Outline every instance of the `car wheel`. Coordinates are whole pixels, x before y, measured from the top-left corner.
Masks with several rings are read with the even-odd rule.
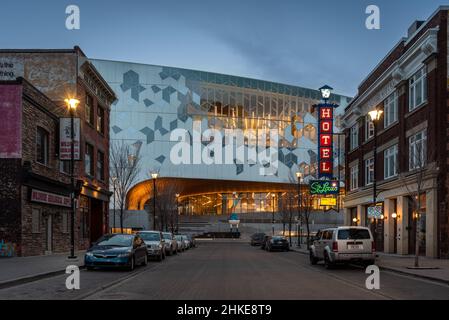
[[[142,263],[142,266],[146,266],[148,263],[148,255],[146,254],[145,253],[144,260]]]
[[[129,271],[133,271],[135,267],[135,258],[133,255],[131,258],[130,266],[128,268]]]
[[[318,258],[315,257],[312,251],[310,251],[309,256],[309,258],[311,265],[316,265],[318,261]]]
[[[332,269],[334,265],[330,260],[328,253],[325,253],[324,256],[324,265],[326,269]]]

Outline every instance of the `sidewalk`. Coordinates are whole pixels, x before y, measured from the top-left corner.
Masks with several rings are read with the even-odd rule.
[[[65,271],[67,266],[72,265],[76,265],[80,267],[84,266],[84,255],[85,251],[79,251],[75,254],[79,259],[75,261],[68,261],[67,259],[68,253],[55,254],[51,255],[43,256],[17,257],[7,258],[0,258],[0,288],[2,288],[21,283],[23,283],[35,280],[56,274],[63,274]]]
[[[414,256],[409,255],[385,254],[387,253],[378,252],[376,256],[376,264],[381,269],[403,274],[439,282],[444,283],[449,285],[449,259],[435,259],[419,256],[419,265],[421,269],[413,269],[414,265]],[[307,255],[309,254],[305,244],[300,248],[293,246],[291,249],[296,252]]]

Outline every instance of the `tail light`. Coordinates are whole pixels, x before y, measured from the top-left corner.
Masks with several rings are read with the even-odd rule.
[[[338,252],[338,242],[334,241],[332,245],[332,251],[334,252]]]
[[[372,241],[372,252],[375,252],[376,250],[376,248],[375,241]]]

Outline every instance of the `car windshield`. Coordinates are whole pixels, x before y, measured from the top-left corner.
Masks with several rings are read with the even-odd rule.
[[[139,236],[145,241],[160,241],[160,234],[155,232],[142,232],[144,233],[139,233]]]
[[[366,229],[343,229],[338,231],[338,239],[340,240],[359,239],[370,239],[370,235],[368,230]]]
[[[172,239],[172,235],[169,233],[163,233],[163,238],[166,239],[171,240]]]
[[[179,241],[180,240],[182,240],[182,237],[178,235],[175,235],[175,239]]]
[[[128,235],[117,234],[113,235],[107,235],[102,237],[96,244],[96,245],[101,246],[111,246],[124,247],[128,247],[132,245],[132,243],[134,236],[132,235]]]

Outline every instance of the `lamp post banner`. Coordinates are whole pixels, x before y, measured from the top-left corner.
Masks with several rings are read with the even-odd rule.
[[[59,151],[59,160],[71,160],[71,118],[60,118],[60,122]],[[80,118],[74,118],[74,160],[80,160]]]

